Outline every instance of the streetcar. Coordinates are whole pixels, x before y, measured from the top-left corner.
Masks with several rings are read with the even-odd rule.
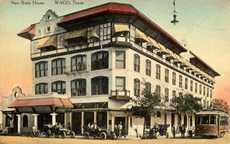
[[[199,112],[196,114],[195,129],[195,135],[198,136],[208,136],[219,137],[223,137],[225,133],[229,132],[229,116],[227,113],[220,111],[212,110],[214,111],[203,111]]]

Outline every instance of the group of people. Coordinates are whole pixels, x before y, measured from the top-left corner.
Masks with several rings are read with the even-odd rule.
[[[117,123],[119,124],[114,125],[114,132],[117,138],[124,136],[125,137],[124,131],[123,127],[122,122]]]
[[[171,124],[167,129],[166,137],[169,138],[175,138],[177,133],[180,133],[181,137],[185,137],[186,130],[186,126],[184,125],[180,125],[177,127],[173,126],[175,125],[171,126]],[[192,129],[188,130],[191,131],[192,131]]]

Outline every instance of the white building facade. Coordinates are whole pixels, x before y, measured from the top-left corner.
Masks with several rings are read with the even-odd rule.
[[[40,130],[45,123],[50,123],[54,124],[58,122],[72,129],[78,134],[82,134],[86,125],[90,123],[97,123],[98,126],[113,130],[115,125],[122,122],[126,132],[129,135],[135,135],[135,129],[141,132],[143,131],[144,118],[133,115],[130,110],[132,106],[131,99],[138,96],[142,96],[142,92],[145,88],[157,93],[161,96],[162,102],[166,104],[166,108],[160,109],[155,116],[151,116],[147,123],[151,127],[156,124],[163,125],[173,125],[178,126],[178,119],[188,127],[193,127],[195,123],[195,119],[192,114],[188,117],[176,115],[176,111],[170,108],[171,98],[189,93],[196,97],[200,98],[203,106],[207,108],[211,105],[212,95],[214,87],[214,77],[220,75],[194,54],[188,51],[166,32],[153,22],[130,5],[117,3],[108,3],[102,5],[59,17],[53,11],[48,10],[39,23],[33,24],[18,35],[31,41],[31,56],[33,67],[33,98],[26,99],[39,99],[39,104],[33,106],[16,103],[12,107],[18,109],[20,120],[18,124],[21,129],[19,132],[23,132],[23,115],[28,115],[27,121],[31,119],[31,126],[25,125],[29,130],[34,125]],[[53,96],[56,92],[55,98],[68,98],[73,106],[67,109],[56,106],[45,105],[40,99],[45,99]],[[189,57],[183,57],[185,53]]]

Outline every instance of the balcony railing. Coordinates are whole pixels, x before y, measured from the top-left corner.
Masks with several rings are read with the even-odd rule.
[[[131,99],[130,94],[130,90],[111,90],[111,92],[110,99],[119,100],[127,101]]]

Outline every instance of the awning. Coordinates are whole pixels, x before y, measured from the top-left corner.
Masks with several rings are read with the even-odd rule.
[[[139,41],[143,42],[147,42],[148,41],[148,37],[141,31],[138,29],[136,29],[136,33],[135,38],[136,39]]]
[[[159,49],[157,42],[153,39],[149,37],[148,39],[147,46],[149,46],[153,48],[154,49]]]
[[[68,39],[78,38],[83,37],[87,38],[87,29],[83,29],[81,30],[76,30],[68,32],[64,34],[64,38],[65,40]]]
[[[99,35],[98,34],[99,30],[97,29],[93,29],[89,31],[88,30],[88,35],[89,39],[95,39],[99,40]]]
[[[114,24],[114,32],[117,33],[125,32],[129,32],[129,26],[126,24]]]
[[[37,40],[37,48],[40,49],[48,47],[57,47],[57,37],[55,36],[50,36],[52,37],[47,37]]]
[[[42,106],[48,106],[64,108],[72,108],[73,106],[73,105],[69,99],[65,98],[31,98],[29,99],[25,98],[23,99],[17,99],[8,107],[15,108],[29,107]]]
[[[159,52],[163,54],[169,54],[170,53],[168,49],[164,47],[161,43],[158,43],[158,48],[159,46],[160,50]]]

